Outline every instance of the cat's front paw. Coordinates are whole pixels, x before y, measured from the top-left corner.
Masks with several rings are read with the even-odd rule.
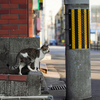
[[[37,72],[37,70],[32,70],[33,72]]]
[[[37,70],[40,71],[40,69]]]
[[[23,74],[19,72],[19,75],[21,75]]]

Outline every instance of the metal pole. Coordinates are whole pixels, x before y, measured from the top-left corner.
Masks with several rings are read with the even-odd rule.
[[[20,99],[18,100],[23,99],[45,99],[54,100],[52,95],[45,95],[43,96],[0,96],[1,100],[7,99],[11,99],[9,100],[14,99]]]
[[[66,46],[66,52],[65,52],[65,56],[66,56],[66,87],[67,89],[66,89],[66,98],[67,98],[67,100],[82,100],[86,98],[88,98],[91,97],[91,73],[90,73],[91,71],[90,71],[90,49],[87,47],[87,44],[91,43],[89,41],[87,42],[87,40],[85,38],[88,38],[89,39],[88,35],[85,35],[86,33],[89,33],[86,31],[87,28],[89,30],[89,27],[88,26],[85,26],[85,24],[87,24],[86,22],[86,20],[84,21],[84,20],[81,20],[80,23],[77,20],[80,20],[80,19],[77,18],[78,16],[82,19],[83,18],[87,17],[87,16],[84,17],[84,16],[81,15],[81,16],[78,15],[78,11],[84,11],[85,12],[85,10],[84,9],[89,9],[89,0],[65,0],[65,46]],[[73,20],[74,20],[74,22],[76,21],[76,23],[74,23],[75,25],[72,26],[75,27],[75,31],[74,32],[72,28],[70,28],[70,24],[72,25],[72,18],[74,17],[72,16],[72,12],[69,12],[69,10],[73,9],[75,13],[74,15],[75,15],[75,18]],[[69,43],[75,41],[74,45],[75,45],[75,48],[74,49],[72,48],[72,43]],[[70,38],[70,35],[72,35],[75,34],[75,39],[73,40],[73,37]],[[82,43],[81,44],[79,40],[81,40],[81,42],[83,42],[83,40],[82,39],[85,39],[83,44]],[[84,25],[81,24],[81,21],[84,23]],[[81,26],[83,29],[78,28]],[[71,22],[69,23],[69,19],[71,20]],[[81,37],[79,37],[79,34],[81,35]],[[83,36],[84,38],[80,39]],[[78,44],[78,46],[76,46],[76,44]],[[85,32],[83,31],[85,29]],[[80,45],[81,45],[81,48],[80,48]],[[70,18],[71,15],[72,17]],[[81,31],[80,33],[79,31]],[[70,39],[72,39],[71,41]],[[87,42],[87,44],[85,42]],[[83,15],[84,15],[84,12]],[[80,24],[80,25],[77,25]],[[73,31],[73,34],[72,31]]]

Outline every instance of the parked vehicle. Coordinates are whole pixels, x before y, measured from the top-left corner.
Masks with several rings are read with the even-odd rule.
[[[49,44],[52,45],[57,45],[57,41],[55,40],[50,40]]]

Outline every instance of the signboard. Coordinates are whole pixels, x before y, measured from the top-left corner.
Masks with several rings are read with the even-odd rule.
[[[39,0],[40,3],[43,3],[43,0]]]
[[[39,0],[40,11],[41,10],[43,10],[43,0]]]
[[[62,43],[66,42],[64,41],[66,40],[62,40]]]
[[[40,7],[40,10],[43,10],[43,3],[39,3]]]
[[[39,4],[39,0],[33,0],[33,10],[39,10],[40,9]]]

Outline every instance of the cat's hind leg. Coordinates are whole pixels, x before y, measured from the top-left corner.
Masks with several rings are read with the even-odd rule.
[[[36,68],[34,70],[30,67],[31,65],[31,63],[27,66],[30,71],[34,71],[36,72],[37,71]]]
[[[20,63],[19,70],[19,75],[22,75],[21,71],[22,69],[25,65],[25,63]]]

